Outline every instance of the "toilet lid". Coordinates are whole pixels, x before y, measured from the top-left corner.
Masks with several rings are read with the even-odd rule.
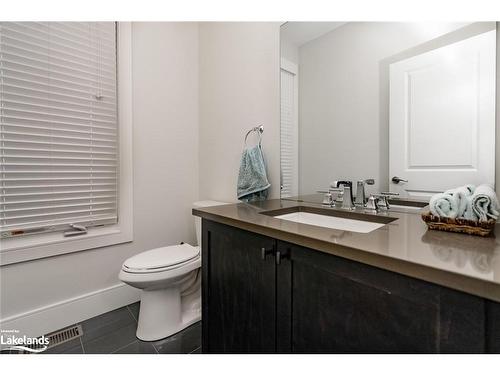
[[[143,252],[128,259],[123,263],[123,268],[133,270],[152,270],[169,267],[181,264],[195,258],[199,255],[199,247],[194,247],[188,244],[183,244],[181,245],[177,245],[159,248]]]

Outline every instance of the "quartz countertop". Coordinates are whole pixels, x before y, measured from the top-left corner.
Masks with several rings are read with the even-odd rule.
[[[352,212],[380,216],[386,216],[397,219],[369,233],[359,233],[339,230],[288,221],[263,214],[262,212],[297,206],[324,207],[317,203],[320,198],[311,196],[305,199],[271,200],[249,204],[241,203],[194,209],[193,214],[209,220],[229,225],[292,243],[416,278],[500,302],[500,243],[494,233],[500,233],[500,224],[496,225],[494,232],[488,237],[483,237],[429,230],[421,218],[419,210],[399,208],[392,208],[387,212],[371,213],[359,208]],[[342,210],[338,208],[325,208],[329,210]]]

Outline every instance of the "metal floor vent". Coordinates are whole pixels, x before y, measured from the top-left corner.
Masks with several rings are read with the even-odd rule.
[[[78,324],[73,326],[72,326],[56,332],[50,334],[46,336],[49,340],[48,348],[52,348],[54,347],[75,339],[81,337],[83,333],[82,325]]]
[[[62,344],[73,340],[83,336],[83,330],[81,325],[78,324],[44,336],[49,339],[49,343],[47,346],[46,350],[57,346]],[[45,345],[39,344],[32,344],[30,345],[24,345],[24,350],[19,347],[14,348],[10,349],[5,349],[8,353],[15,354],[31,354],[35,353],[40,352],[45,348]]]

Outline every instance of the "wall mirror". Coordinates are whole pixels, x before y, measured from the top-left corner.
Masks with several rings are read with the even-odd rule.
[[[393,191],[406,198],[427,199],[434,193],[468,183],[495,183],[496,22],[464,23],[323,22],[289,22],[281,25],[281,198],[308,195],[327,189],[333,180],[375,180],[368,192]]]

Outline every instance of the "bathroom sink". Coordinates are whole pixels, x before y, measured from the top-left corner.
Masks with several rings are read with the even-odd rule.
[[[340,230],[361,233],[368,233],[380,228],[396,219],[387,216],[381,217],[374,215],[367,215],[359,213],[329,209],[323,209],[314,207],[302,206],[297,206],[283,209],[264,212],[261,213],[279,219],[299,223]]]
[[[391,204],[390,206],[390,210],[397,209],[401,209],[413,212],[419,212],[423,209],[421,207],[413,206],[399,205],[395,204]]]
[[[395,199],[389,199],[390,207],[390,209],[402,209],[406,211],[407,212],[416,212],[414,213],[420,212],[422,208],[427,206],[429,202],[415,200],[398,198],[393,198]]]
[[[385,225],[386,224],[377,223],[366,221],[356,220],[337,217],[304,212],[296,212],[293,213],[275,216],[275,218],[306,224],[313,225],[335,229],[361,233],[368,233]]]

